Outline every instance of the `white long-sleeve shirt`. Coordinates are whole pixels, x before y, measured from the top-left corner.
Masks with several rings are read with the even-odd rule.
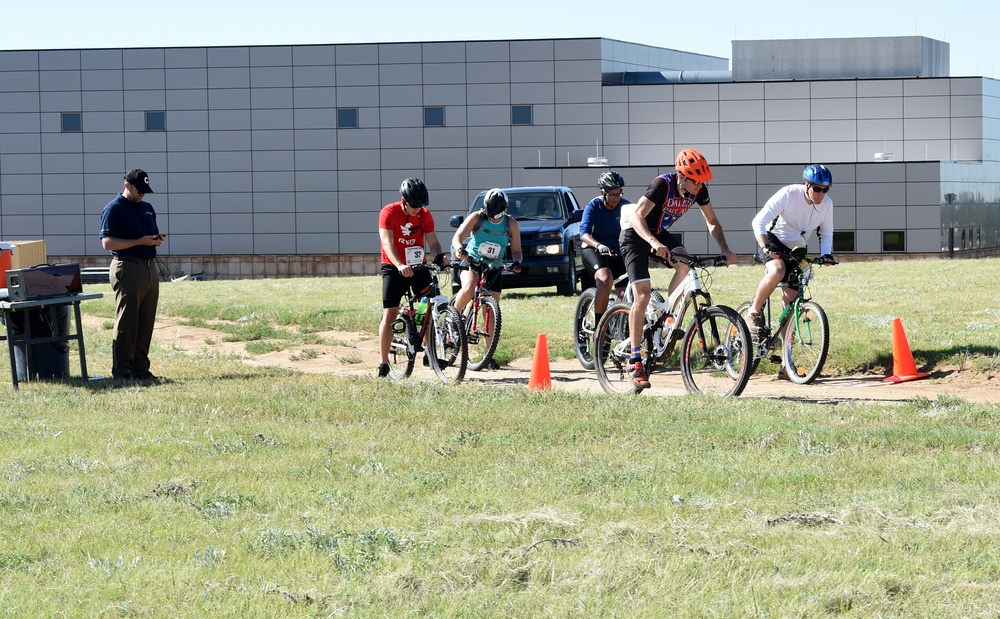
[[[760,236],[770,232],[789,248],[793,249],[798,246],[805,247],[812,232],[818,228],[820,247],[820,255],[832,254],[833,236],[833,202],[826,194],[818,205],[811,205],[806,202],[806,184],[795,184],[786,186],[775,193],[765,204],[752,221],[754,235]],[[772,229],[771,223],[776,217],[777,221]]]

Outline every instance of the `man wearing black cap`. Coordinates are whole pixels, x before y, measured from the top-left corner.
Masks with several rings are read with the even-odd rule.
[[[159,233],[154,208],[143,199],[144,195],[153,193],[146,172],[140,169],[133,169],[124,176],[124,191],[103,208],[100,235],[103,248],[111,252],[110,279],[115,296],[116,310],[114,322],[112,377],[122,379],[157,380],[150,370],[149,352],[158,300],[159,286],[158,271],[155,265],[156,247],[161,245],[165,236]]]

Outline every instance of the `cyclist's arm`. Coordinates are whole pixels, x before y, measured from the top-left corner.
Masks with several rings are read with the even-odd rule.
[[[425,243],[432,256],[436,258],[439,255],[443,255],[444,259],[443,265],[447,265],[446,261],[448,254],[443,254],[441,243],[438,239],[436,232],[425,233]]]
[[[581,218],[580,229],[580,239],[583,244],[590,247],[597,248],[599,243],[591,233],[594,227],[594,211],[595,207],[593,201],[585,207]]]
[[[833,247],[833,232],[834,232],[832,208],[830,208],[823,219],[818,228],[818,235],[820,243],[820,255],[832,255]]]
[[[455,256],[459,258],[459,251],[465,252],[463,241],[470,236],[472,231],[479,220],[481,212],[477,211],[466,218],[456,231],[452,240],[452,250]]]
[[[393,266],[402,274],[407,277],[411,276],[413,272],[411,268],[405,264],[405,261],[400,258],[396,250],[393,232],[385,228],[380,228],[379,233],[381,245]]]
[[[658,240],[648,226],[645,219],[656,205],[644,195],[639,199],[635,210],[630,219],[632,229],[643,239],[648,243],[656,254],[663,258],[669,259],[670,252],[667,247]]]
[[[510,217],[509,224],[510,236],[509,241],[513,262],[517,265],[515,272],[520,272],[520,264],[523,260],[523,256],[521,244],[521,239],[519,231],[519,226],[516,220]]]
[[[700,205],[700,209],[704,218],[710,234],[716,242],[719,247],[721,253],[726,256],[727,264],[731,264],[735,262],[735,255],[730,249],[726,240],[723,229],[716,215],[712,204],[709,202],[703,205]]]

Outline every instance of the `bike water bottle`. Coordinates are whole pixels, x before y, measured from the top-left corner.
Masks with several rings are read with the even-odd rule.
[[[422,323],[428,307],[428,298],[425,296],[420,299],[417,305],[416,310],[415,321],[417,325],[423,324]]]

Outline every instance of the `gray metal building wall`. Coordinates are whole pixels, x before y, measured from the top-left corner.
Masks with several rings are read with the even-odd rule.
[[[376,211],[395,198],[401,178],[418,175],[428,183],[439,223],[463,209],[480,189],[534,182],[569,184],[584,198],[592,193],[594,171],[585,167],[587,158],[601,153],[637,183],[631,168],[668,166],[679,147],[698,147],[722,170],[714,201],[738,220],[770,194],[770,186],[794,181],[793,169],[813,160],[837,166],[838,227],[856,226],[859,252],[877,252],[877,232],[902,220],[911,230],[907,251],[941,251],[943,188],[930,191],[908,171],[920,162],[967,161],[957,179],[950,171],[941,179],[962,185],[956,196],[974,196],[977,209],[949,208],[956,228],[970,217],[995,212],[1000,109],[996,81],[977,77],[808,80],[604,86],[603,72],[690,68],[718,73],[727,60],[597,38],[591,39],[443,42],[310,46],[0,51],[0,239],[45,238],[50,255],[105,258],[96,237],[100,211],[121,187],[123,172],[132,166],[147,169],[156,193],[151,198],[169,240],[163,251],[180,256],[334,256],[377,252]],[[532,125],[511,125],[511,105],[532,105]],[[445,126],[424,127],[423,110],[430,105],[444,108]],[[62,112],[81,112],[82,132],[64,132],[60,124]],[[145,112],[165,111],[166,131],[145,131]],[[357,108],[358,128],[337,128],[339,108]],[[861,165],[885,150],[895,152],[897,164]],[[747,185],[726,181],[728,165]],[[853,175],[871,176],[853,185]]]

